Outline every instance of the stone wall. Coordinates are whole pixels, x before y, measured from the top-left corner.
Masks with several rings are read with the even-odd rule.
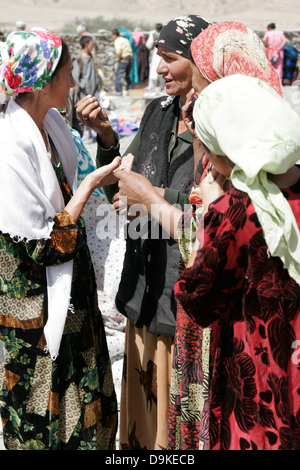
[[[96,42],[97,47],[96,56],[96,63],[101,72],[102,80],[103,78],[104,89],[114,89],[115,71],[116,66],[116,62],[114,54],[114,44],[111,36],[111,32],[103,30],[103,31],[93,34]],[[78,35],[62,35],[62,37],[67,43],[69,47],[71,54],[72,58],[76,57],[80,51],[79,39]]]
[[[287,38],[294,47],[300,52],[300,31],[284,31],[285,34]],[[259,36],[260,37],[262,38],[265,32],[266,31],[256,31]]]
[[[97,46],[96,58],[97,66],[101,71],[104,85],[104,89],[114,89],[114,83],[116,63],[114,55],[114,46],[110,31],[103,30],[94,34]],[[78,35],[63,35],[62,37],[65,39],[70,49],[72,57],[75,57],[80,51],[79,39]],[[285,31],[286,36],[291,43],[300,51],[300,31]],[[261,38],[264,34],[264,31],[257,31],[257,33]]]

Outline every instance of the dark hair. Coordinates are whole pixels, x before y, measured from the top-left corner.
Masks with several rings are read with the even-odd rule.
[[[268,28],[272,29],[276,29],[276,27],[275,23],[270,23],[268,26]]]
[[[161,30],[163,28],[163,24],[161,23],[157,23],[156,26],[156,30]]]
[[[69,49],[67,44],[63,39],[62,42],[62,50],[60,58],[58,63],[53,73],[51,78],[53,78],[64,65],[68,62],[70,55]]]
[[[114,35],[119,36],[120,34],[119,35],[119,30],[115,28],[115,29],[112,30],[112,35]]]
[[[84,48],[86,44],[87,44],[94,39],[92,37],[88,35],[85,35],[81,37],[79,42],[82,49]]]

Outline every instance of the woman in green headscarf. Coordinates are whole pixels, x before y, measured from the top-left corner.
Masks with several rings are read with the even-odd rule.
[[[175,286],[175,293],[185,311],[194,322],[202,327],[211,326],[208,414],[201,418],[208,421],[210,449],[236,450],[253,449],[300,449],[299,437],[300,421],[299,371],[296,347],[300,329],[299,303],[300,293],[300,168],[296,164],[300,157],[300,118],[285,100],[270,86],[260,79],[236,74],[213,82],[202,91],[195,105],[193,115],[197,134],[213,167],[201,184],[204,217],[203,226],[198,228],[197,248]],[[225,188],[229,178],[231,182],[230,189]]]

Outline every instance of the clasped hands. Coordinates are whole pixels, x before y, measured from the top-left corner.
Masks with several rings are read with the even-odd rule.
[[[134,160],[134,157],[131,153],[122,158],[120,166],[113,172],[118,181],[119,191],[113,198],[112,209],[116,211],[121,215],[127,215],[128,220],[146,214],[151,205],[155,193],[155,189],[148,179],[142,175],[133,171],[132,168]],[[131,213],[130,208],[134,205],[136,210]]]
[[[116,210],[120,214],[128,214],[128,207],[135,205],[146,206],[146,210],[150,211],[152,202],[157,202],[159,197],[163,197],[163,189],[154,187],[147,178],[140,174],[133,172],[132,168],[134,157],[131,153],[122,158],[117,156],[112,163],[94,171],[95,177],[98,171],[102,176],[102,183],[98,186],[104,186],[108,184],[112,184],[118,181],[119,188],[119,192],[114,195],[112,206],[112,210]],[[95,130],[100,137],[106,148],[115,145],[115,140],[114,133],[105,110],[100,106],[98,101],[95,97],[88,95],[78,102],[76,109],[78,115],[85,125]],[[203,204],[204,213],[208,210],[208,205],[220,196],[227,189],[226,178],[214,169],[201,183],[200,188]],[[185,104],[184,117],[185,123],[191,134],[196,138],[195,132],[192,125],[192,115],[190,107],[190,100]],[[191,91],[189,98],[191,99],[193,95]]]

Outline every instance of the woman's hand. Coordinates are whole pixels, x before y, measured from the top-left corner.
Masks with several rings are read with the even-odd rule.
[[[79,117],[85,126],[89,127],[97,132],[104,146],[104,148],[108,148],[115,145],[115,141],[114,132],[110,123],[106,112],[100,105],[97,99],[93,96],[87,95],[79,101],[76,107],[76,111]]]
[[[179,221],[182,216],[182,211],[168,203],[163,197],[164,189],[155,187],[151,183],[147,178],[140,174],[124,169],[120,166],[114,173],[119,180],[119,192],[114,196],[112,209],[118,211],[120,215],[127,214],[127,219],[132,220],[137,217],[144,216],[148,214],[162,226],[166,232],[170,234],[172,238],[177,239],[177,229]]]
[[[119,168],[120,170],[124,170],[128,172],[132,170],[133,165],[134,161],[134,155],[130,153],[125,156],[122,157],[122,159],[121,164]]]
[[[113,172],[119,181],[119,193],[115,196],[113,205],[116,210],[120,206],[125,204],[121,202],[122,198],[127,201],[127,206],[131,206],[135,204],[142,204],[146,205],[151,204],[151,195],[154,194],[155,189],[153,185],[149,181],[149,180],[142,175],[125,169],[126,170],[119,168]]]

